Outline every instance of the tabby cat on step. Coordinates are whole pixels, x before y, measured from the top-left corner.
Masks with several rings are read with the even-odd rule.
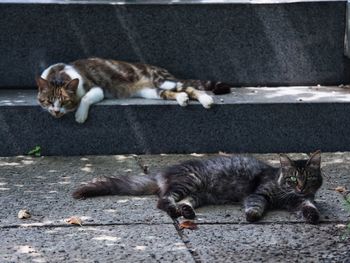
[[[180,106],[187,106],[189,99],[197,100],[206,108],[210,108],[213,103],[212,97],[206,94],[204,90],[211,90],[215,94],[222,94],[230,92],[230,85],[218,82],[194,80],[181,80],[176,78],[164,69],[150,65],[138,63],[130,63],[108,59],[94,58],[87,58],[89,59],[78,60],[70,64],[58,63],[47,68],[37,80],[38,90],[39,88],[38,99],[40,105],[56,118],[58,118],[69,112],[76,110],[75,117],[76,121],[80,123],[85,122],[88,116],[89,107],[93,104],[102,101],[107,94],[117,98],[139,97],[149,99],[159,99],[176,100]]]
[[[195,208],[205,205],[227,204],[238,202],[243,202],[247,221],[252,222],[259,220],[268,209],[279,208],[300,211],[307,222],[314,224],[319,221],[319,212],[314,201],[315,194],[322,184],[322,179],[320,166],[321,162],[321,152],[317,151],[306,160],[292,160],[285,154],[280,155],[280,167],[276,168],[268,164],[251,157],[233,156],[221,156],[206,160],[190,160],[167,168],[157,174],[141,176],[127,176],[107,177],[93,181],[79,188],[73,192],[73,197],[77,199],[84,199],[88,197],[107,195],[142,195],[155,194],[159,195],[158,208],[167,212],[170,216],[175,218],[181,216],[191,219],[195,218]]]

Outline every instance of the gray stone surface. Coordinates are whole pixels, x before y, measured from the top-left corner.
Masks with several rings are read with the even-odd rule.
[[[129,225],[127,226],[105,226],[91,227],[87,226],[79,227],[61,227],[21,228],[1,229],[0,261],[3,263],[12,262],[124,262],[194,262],[184,243],[182,242],[175,229],[172,225]]]
[[[195,248],[195,252],[199,255],[200,262],[302,262],[350,262],[350,249],[349,251],[350,240],[342,240],[343,232],[339,230],[332,224],[313,226],[302,224],[273,224],[251,225],[200,225],[198,230],[193,232],[185,230],[191,245]]]
[[[59,62],[68,62],[82,57],[97,56],[130,61],[140,61],[164,67],[180,77],[222,80],[238,85],[272,85],[331,84],[350,83],[349,62],[343,55],[346,1],[330,1],[287,4],[221,4],[181,5],[127,5],[93,4],[87,5],[73,4],[69,5],[55,4],[12,4],[1,3],[0,8],[0,33],[2,37],[0,44],[0,69],[3,73],[0,83],[0,87],[31,87],[35,85],[34,78],[48,65]]]
[[[94,177],[135,174],[142,176],[142,172],[134,157],[128,156],[88,156],[84,157],[72,157],[66,158],[48,157],[36,158],[26,157],[0,158],[0,194],[2,206],[2,213],[0,213],[0,226],[57,225],[65,225],[65,219],[75,215],[82,218],[86,224],[110,224],[141,223],[149,224],[156,223],[172,223],[172,220],[156,208],[156,196],[143,197],[127,196],[100,197],[81,201],[74,200],[71,196],[72,191],[83,182],[91,181]],[[24,221],[17,218],[17,212],[22,209],[27,209],[34,215],[32,219]]]
[[[5,156],[25,154],[36,145],[42,146],[42,155],[68,155],[166,153],[216,152],[309,152],[319,149],[323,151],[341,151],[350,150],[350,138],[348,134],[350,127],[350,120],[347,113],[350,109],[350,97],[348,88],[324,87],[292,87],[286,90],[282,88],[244,89],[233,89],[233,94],[215,97],[216,104],[208,111],[196,102],[191,102],[188,107],[180,107],[171,101],[137,99],[121,100],[108,100],[92,107],[87,122],[82,125],[75,122],[73,113],[59,119],[55,119],[39,107],[35,101],[36,91],[0,91],[0,139],[1,143],[0,155]]]
[[[95,198],[79,201],[73,200],[70,196],[72,189],[78,185],[100,175],[135,174],[143,176],[142,167],[147,166],[149,172],[154,172],[164,166],[183,160],[193,158],[206,158],[212,154],[132,156],[95,156],[30,158],[26,156],[12,157],[0,157],[0,262],[167,262],[276,262],[349,262],[350,232],[338,224],[347,224],[350,219],[350,212],[340,194],[334,191],[335,186],[344,186],[350,189],[350,178],[347,174],[349,169],[350,153],[323,153],[323,171],[327,177],[325,184],[317,199],[321,208],[322,218],[321,225],[307,225],[296,215],[275,211],[269,213],[265,219],[255,224],[249,224],[245,222],[239,206],[209,206],[198,210],[198,231],[178,230],[178,221],[173,221],[163,212],[155,209],[156,197],[120,197],[116,196]],[[83,226],[69,226],[63,220],[71,216],[80,216],[83,220]],[[278,154],[256,154],[257,158],[278,164]],[[16,217],[19,209],[28,209],[33,215],[33,219],[21,220]],[[290,154],[296,159],[306,155]]]

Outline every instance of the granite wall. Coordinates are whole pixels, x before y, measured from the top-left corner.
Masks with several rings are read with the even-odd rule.
[[[31,88],[35,86],[34,78],[48,65],[58,62],[67,62],[85,57],[96,56],[132,61],[140,61],[164,67],[180,77],[220,80],[239,86],[252,85],[269,85],[338,84],[350,82],[349,61],[343,55],[343,47],[345,27],[345,14],[346,2],[331,2],[259,5],[243,4],[157,5],[104,5],[94,4],[88,5],[0,4],[0,70],[1,74],[0,88]]]

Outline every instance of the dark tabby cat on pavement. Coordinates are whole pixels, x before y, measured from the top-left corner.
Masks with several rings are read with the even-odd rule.
[[[191,219],[195,218],[194,208],[209,204],[225,204],[237,202],[244,202],[246,221],[253,222],[259,220],[267,209],[276,208],[301,211],[307,222],[314,224],[319,221],[319,212],[314,202],[315,193],[322,186],[322,179],[320,166],[321,160],[321,152],[317,151],[307,160],[292,160],[286,155],[280,155],[280,167],[276,168],[251,157],[231,156],[233,157],[222,156],[207,160],[190,160],[167,168],[158,174],[141,176],[126,176],[108,177],[91,182],[79,188],[72,194],[75,199],[83,199],[89,197],[105,195],[140,195],[159,194],[158,208],[167,212],[170,216],[175,218],[181,216]]]
[[[212,97],[206,94],[204,90],[211,90],[215,94],[222,94],[230,92],[230,85],[218,82],[194,80],[181,80],[176,78],[166,70],[161,68],[145,64],[137,63],[130,63],[108,59],[94,58],[88,59],[78,60],[70,64],[58,63],[47,68],[37,80],[37,84],[39,89],[38,98],[40,105],[56,118],[58,118],[69,112],[76,110],[75,118],[77,122],[82,123],[87,119],[89,108],[92,104],[102,101],[107,94],[117,98],[139,97],[149,99],[161,99],[176,100],[180,106],[185,106],[188,104],[189,99],[197,100],[206,108],[210,108],[213,103]]]

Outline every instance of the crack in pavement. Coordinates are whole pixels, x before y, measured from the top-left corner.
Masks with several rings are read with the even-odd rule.
[[[177,219],[173,219],[174,223],[173,223],[176,230],[179,236],[184,244],[191,255],[195,263],[199,263],[203,262],[200,257],[200,256],[196,250],[193,246],[188,237],[184,232],[179,226],[179,222]]]

